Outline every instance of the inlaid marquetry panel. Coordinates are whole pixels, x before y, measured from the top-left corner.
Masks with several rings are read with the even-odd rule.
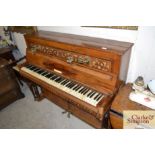
[[[111,72],[112,68],[112,62],[109,60],[96,58],[84,55],[74,52],[64,50],[47,46],[39,45],[30,43],[29,49],[33,52],[37,52],[50,56],[54,56],[66,62],[71,64],[74,63],[81,65],[86,66],[93,69],[102,71]]]

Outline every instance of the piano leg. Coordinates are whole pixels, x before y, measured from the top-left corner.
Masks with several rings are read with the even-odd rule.
[[[39,86],[33,82],[27,79],[25,81],[27,84],[33,96],[35,101],[41,101],[44,97],[42,93],[42,88],[40,93],[38,89]]]
[[[103,124],[103,128],[106,129],[111,129],[112,127],[111,128],[110,117],[110,110],[108,110],[104,115]]]

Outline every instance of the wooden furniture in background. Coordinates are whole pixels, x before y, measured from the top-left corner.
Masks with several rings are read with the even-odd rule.
[[[41,87],[42,93],[45,97],[74,115],[93,126],[96,128],[108,128],[108,113],[111,105],[111,101],[122,83],[126,78],[130,56],[131,48],[133,44],[131,43],[88,37],[81,36],[77,35],[66,34],[53,32],[47,32],[41,31],[31,35],[25,35],[27,46],[26,59],[26,63],[20,66],[20,71],[21,75],[32,81]],[[88,89],[91,91],[91,95],[98,95],[97,99],[100,96],[104,97],[96,105],[90,104],[93,99],[89,97],[91,101],[89,103],[83,100],[83,97],[79,98],[56,87],[51,84],[48,80],[53,74],[58,77],[58,80],[66,79],[71,81],[71,86],[75,84],[80,86],[79,90],[84,87],[84,89]],[[33,71],[37,67],[41,73],[38,74]],[[44,73],[51,76],[50,77],[43,75]]]
[[[119,129],[123,128],[123,111],[126,110],[151,110],[151,109],[138,103],[134,102],[129,99],[129,95],[132,90],[132,84],[128,84],[126,85],[120,89],[114,100],[113,100],[110,112],[110,120],[112,127],[112,128]]]
[[[29,34],[33,33],[37,31],[37,26],[9,26],[8,29],[9,31],[14,32],[25,34]]]
[[[0,49],[0,57],[1,57],[9,61],[15,61],[15,59],[13,55],[13,53],[12,53],[15,48],[14,46],[9,46],[11,47],[1,48]]]
[[[16,79],[16,77],[12,69],[12,66],[9,65],[8,61],[7,61],[4,59],[0,58],[0,109],[1,109],[10,104],[18,99],[23,98],[24,96],[20,89],[19,85]]]

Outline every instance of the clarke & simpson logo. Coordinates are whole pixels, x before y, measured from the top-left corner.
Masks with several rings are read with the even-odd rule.
[[[123,124],[124,128],[129,129],[137,128],[138,129],[150,129],[155,128],[155,111],[138,111],[135,110],[131,111],[124,111],[123,114]]]

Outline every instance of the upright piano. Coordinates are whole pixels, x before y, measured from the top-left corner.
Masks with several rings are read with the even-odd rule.
[[[30,80],[36,84],[41,87],[42,92],[41,92],[43,96],[67,111],[96,128],[108,128],[108,115],[112,100],[119,88],[126,79],[127,75],[129,62],[130,58],[131,49],[133,44],[131,43],[97,38],[84,36],[61,33],[44,31],[39,31],[33,34],[29,34],[25,35],[25,39],[27,44],[26,58],[26,62],[20,66],[20,74]]]

